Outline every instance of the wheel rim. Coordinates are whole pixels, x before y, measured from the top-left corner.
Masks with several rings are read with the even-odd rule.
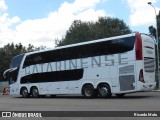
[[[102,87],[100,90],[101,97],[102,96],[104,97],[108,95],[108,89],[106,87]]]
[[[32,93],[33,97],[38,97],[38,90],[37,89],[33,89]]]
[[[22,96],[25,97],[27,97],[28,96],[28,92],[25,88],[22,92]]]
[[[88,87],[86,87],[85,90],[85,95],[89,97],[90,96],[92,96],[93,92],[92,88]]]

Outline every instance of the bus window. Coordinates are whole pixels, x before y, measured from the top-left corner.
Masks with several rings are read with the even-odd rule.
[[[22,55],[19,55],[13,58],[10,64],[10,68],[14,68],[19,67],[23,58],[24,54],[20,54]]]
[[[3,75],[6,81],[9,81],[9,85],[14,83],[18,80],[17,79],[19,68],[13,68],[6,70]]]

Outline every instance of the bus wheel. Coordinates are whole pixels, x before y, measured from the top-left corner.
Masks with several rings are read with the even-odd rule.
[[[37,88],[35,87],[33,87],[31,93],[31,94],[33,98],[38,98],[39,96],[39,92]]]
[[[93,98],[95,95],[95,91],[93,86],[89,84],[87,86],[86,84],[83,88],[83,95],[87,98]]]
[[[21,93],[22,97],[24,98],[28,98],[29,96],[29,94],[27,88],[22,88]]]
[[[116,94],[116,96],[120,98],[124,96],[126,94]]]
[[[112,93],[111,95],[111,91],[110,88],[108,84],[102,84],[98,86],[98,93],[101,98],[107,98],[111,97]]]

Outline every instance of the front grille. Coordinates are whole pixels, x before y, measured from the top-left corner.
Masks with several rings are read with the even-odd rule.
[[[147,72],[151,73],[155,71],[155,59],[153,58],[144,58],[144,68],[145,72]]]

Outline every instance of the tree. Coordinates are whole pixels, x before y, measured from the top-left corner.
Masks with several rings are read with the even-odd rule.
[[[0,80],[3,80],[3,72],[10,67],[9,66],[9,65],[12,58],[17,55],[22,53],[26,52],[26,48],[21,45],[23,44],[20,43],[15,45],[12,43],[10,44],[5,45],[3,48],[0,48]]]
[[[158,30],[159,35],[158,33],[159,37],[160,38],[160,10],[159,13],[156,17],[157,19],[156,23],[157,21]],[[157,37],[156,34],[156,29],[152,26],[150,26],[149,29],[150,34],[154,36],[156,38]]]
[[[156,39],[156,29],[152,26],[150,26],[149,29],[150,34],[154,36]]]
[[[127,25],[122,21],[124,20],[119,20],[118,18],[102,17],[101,17],[95,22],[82,22],[81,20],[77,20],[73,21],[72,25],[70,26],[69,30],[67,30],[65,37],[60,40],[57,39],[56,41],[56,45],[59,46],[71,44],[76,43],[87,41],[98,39],[110,37],[131,33],[131,31]]]
[[[45,46],[37,47],[32,46],[34,45],[29,44],[27,48],[22,45],[21,43],[17,44],[10,43],[12,44],[8,44],[1,48],[0,49],[0,81],[1,81],[5,80],[3,79],[3,75],[4,71],[8,69],[9,67],[10,62],[13,57],[19,55],[17,54],[22,54],[22,53],[35,51],[47,48]]]

